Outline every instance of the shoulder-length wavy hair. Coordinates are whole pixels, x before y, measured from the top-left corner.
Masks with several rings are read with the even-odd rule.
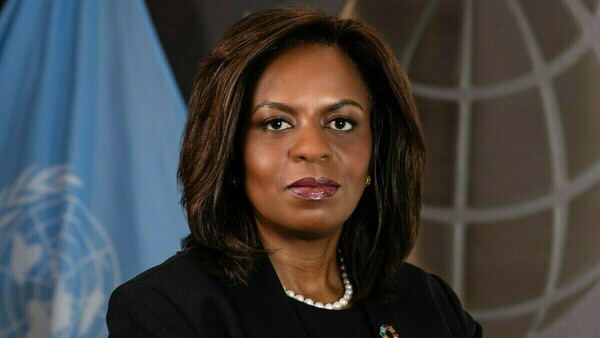
[[[182,241],[183,250],[199,249],[207,258],[205,266],[215,273],[227,276],[233,283],[246,283],[261,258],[267,253],[262,249],[250,204],[238,181],[243,178],[243,162],[241,155],[242,122],[248,109],[247,102],[257,76],[266,63],[284,50],[306,43],[319,43],[336,47],[356,65],[371,95],[372,161],[370,171],[372,183],[365,191],[354,212],[345,223],[339,245],[355,287],[355,301],[364,300],[368,295],[386,301],[392,294],[394,272],[403,262],[412,248],[419,226],[421,198],[421,182],[425,152],[420,124],[408,82],[391,50],[375,30],[360,21],[329,16],[318,10],[305,7],[286,7],[260,11],[246,17],[229,29],[199,68],[189,104],[189,116],[183,140],[178,176],[182,187],[182,203],[185,208],[191,234]]]

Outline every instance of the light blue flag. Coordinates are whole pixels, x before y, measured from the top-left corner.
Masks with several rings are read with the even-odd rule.
[[[0,337],[106,337],[105,318],[108,296],[117,285],[152,265],[159,263],[179,248],[179,240],[187,231],[176,182],[179,145],[185,119],[185,107],[171,73],[144,3],[140,0],[85,0],[12,0],[5,4],[0,15]]]

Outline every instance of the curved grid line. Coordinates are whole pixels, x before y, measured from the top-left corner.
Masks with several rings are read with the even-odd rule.
[[[79,318],[80,320],[77,324],[77,331],[79,335],[82,335],[81,328],[83,321],[84,314],[89,301],[89,296],[90,292],[88,290],[87,286],[89,282],[86,276],[82,276],[82,288],[80,292],[81,295],[87,295],[76,299],[72,302],[72,311],[82,314]]]
[[[80,269],[89,263],[94,261],[96,259],[103,258],[110,255],[111,251],[109,247],[104,247],[106,248],[101,248],[89,253],[88,256],[73,263],[71,268],[64,274],[60,276],[64,279],[62,280],[67,280],[76,276],[78,272],[78,269]],[[61,254],[58,250],[56,254]],[[104,285],[100,284],[101,288]]]
[[[54,206],[64,205],[60,202],[60,198],[57,198],[35,203],[28,211],[31,219],[35,225],[27,233],[27,235],[30,239],[36,235],[40,237],[40,243],[42,247],[42,253],[47,254],[56,251],[51,245],[52,241],[51,240],[46,232],[48,221],[48,219],[42,219],[38,217],[40,213]],[[51,263],[44,266],[36,272],[36,277],[42,279],[47,272],[52,276],[58,276],[60,273],[59,263],[55,255],[49,255]],[[36,288],[34,298],[39,299],[43,296],[37,293],[41,291]],[[72,205],[67,205],[66,210],[72,209]],[[59,234],[57,238],[61,237],[60,226],[59,229]],[[54,277],[51,281],[56,284]],[[56,223],[59,223],[58,218]],[[42,256],[40,260],[44,259]]]
[[[508,220],[532,214],[553,208],[554,205],[568,203],[573,199],[578,197],[600,183],[600,160],[568,184],[558,188],[548,194],[532,199],[523,202],[511,204],[505,206],[473,209],[469,208],[458,209],[450,207],[441,207],[423,206],[421,214],[422,218],[431,221],[442,223],[451,223],[457,220],[468,223],[477,222],[481,226],[501,221]]]
[[[471,101],[467,98],[459,98],[459,113],[457,146],[457,155],[455,179],[456,185],[454,193],[454,208],[464,208],[467,204],[469,180],[469,165],[471,122]],[[459,84],[460,88],[469,88],[470,84],[472,71],[471,66],[472,46],[473,24],[473,5],[472,0],[467,0],[464,9],[464,22],[462,27],[459,66]],[[466,254],[465,250],[466,244],[466,223],[454,220],[453,224],[452,271],[452,286],[458,297],[462,298],[465,288],[464,281]]]
[[[600,286],[600,262],[598,264],[566,286],[560,288],[546,295],[514,304],[486,309],[469,309],[474,318],[481,320],[495,320],[523,315],[531,313],[542,307],[547,307],[562,301],[570,297],[584,289],[595,284]]]
[[[597,6],[595,17],[590,13],[580,1],[570,0],[563,0],[562,2],[567,8],[578,23],[583,35],[589,36],[592,39],[593,49],[600,62],[600,39],[594,39],[592,38],[600,36],[600,5]]]
[[[93,243],[88,236],[84,236],[85,230],[85,226],[80,222],[76,223],[72,223],[75,227],[79,229],[80,235],[82,237],[85,249],[88,253],[88,257],[85,259],[91,259],[92,262],[97,261],[97,262],[104,261],[101,257],[105,256],[102,252],[106,250],[110,256],[110,248],[105,244],[99,247]],[[105,274],[101,271],[102,267],[98,264],[92,264],[94,270],[95,276],[101,276]],[[103,279],[97,279],[98,284],[94,287],[103,291],[104,291],[105,287]],[[74,203],[78,205],[81,211],[83,207],[83,203],[79,199],[74,199]],[[87,264],[87,262],[82,262],[85,260],[81,260],[77,264],[83,263]],[[83,290],[83,294],[88,295],[87,290]],[[87,283],[83,283],[83,287],[87,288]],[[78,265],[75,270],[77,270],[82,268]],[[83,211],[84,217],[86,216],[84,211]],[[104,293],[103,295],[105,298],[106,296]]]
[[[414,53],[423,35],[425,30],[429,23],[439,3],[439,0],[430,0],[426,6],[422,13],[418,18],[416,27],[407,43],[405,48],[400,58],[400,62],[402,66],[402,69],[408,70],[410,66]]]
[[[41,244],[43,248],[42,252],[48,256],[39,258],[42,260],[50,258],[51,264],[44,265],[38,271],[36,276],[43,279],[46,273],[50,274],[51,289],[55,290],[58,284],[58,277],[60,274],[60,264],[64,263],[56,253],[61,251],[60,247],[61,242],[64,238],[63,233],[64,213],[61,213],[55,217],[49,219],[45,218],[39,218],[38,215],[54,206],[59,206],[64,205],[59,198],[38,202],[31,208],[35,213],[35,226],[28,231],[41,237]],[[57,237],[57,248],[53,248],[50,244],[51,242],[46,231],[50,227],[60,223]],[[55,297],[53,293],[49,302],[42,305],[46,312],[51,314],[50,310]],[[35,287],[33,299],[44,299],[42,291],[39,287]],[[74,206],[69,202],[65,209],[66,213],[72,212]],[[54,320],[53,316],[50,315],[48,324],[52,327]],[[71,258],[66,264],[70,264]],[[22,304],[26,304],[24,301]]]
[[[455,101],[457,97],[464,97],[474,100],[492,99],[507,96],[530,89],[537,86],[545,78],[552,78],[556,77],[571,67],[585,55],[585,53],[595,45],[593,34],[582,34],[578,40],[566,51],[561,54],[550,62],[544,72],[538,72],[532,71],[521,76],[508,80],[488,85],[466,88],[467,89],[432,85],[412,80],[412,88],[415,95],[433,99],[442,100]],[[599,32],[597,20],[593,32]]]
[[[47,234],[39,230],[43,228],[43,221],[38,217],[38,213],[43,209],[37,203],[34,207],[27,210],[26,213],[30,218],[31,221],[35,226],[28,230],[24,237],[32,237],[38,234],[42,239],[43,243],[49,243],[48,239]],[[20,288],[20,304],[27,304],[26,299],[27,299],[26,292],[25,288]],[[33,293],[36,299],[41,299],[40,290],[36,288]],[[42,244],[43,248],[42,253],[46,252],[47,244]],[[55,273],[55,266],[48,267]],[[25,305],[24,309],[27,311],[27,307]],[[38,272],[38,277],[41,272]]]
[[[108,249],[109,255],[113,262],[118,262],[113,268],[113,285],[118,285],[121,281],[121,272],[120,267],[118,263],[119,261],[117,252],[113,245],[110,237],[102,224],[91,211],[88,207],[75,197],[71,197],[76,202],[78,206],[80,211],[84,214],[85,218],[91,223],[97,234],[102,240],[106,249]],[[101,250],[104,251],[104,248]]]
[[[566,171],[565,150],[561,124],[556,94],[549,79],[545,79],[539,85],[549,142],[552,165],[552,180],[554,190],[566,184]],[[554,206],[553,213],[551,252],[544,292],[544,296],[555,290],[561,265],[565,245],[568,209],[566,204],[562,203]],[[545,62],[543,58],[541,48],[535,36],[532,28],[521,6],[514,0],[508,0],[507,3],[515,19],[524,40],[526,49],[535,71],[542,72],[545,67]],[[530,336],[541,324],[548,311],[548,307],[540,307],[529,329]]]

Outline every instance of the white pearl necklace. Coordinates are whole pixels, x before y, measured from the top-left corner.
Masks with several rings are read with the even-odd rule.
[[[339,257],[341,275],[344,286],[344,294],[337,302],[323,304],[322,302],[316,302],[310,298],[307,298],[302,295],[296,293],[292,290],[284,288],[286,295],[296,300],[304,303],[308,305],[329,310],[339,310],[346,306],[350,301],[352,297],[353,292],[353,288],[351,283],[345,270],[346,270],[342,256]]]

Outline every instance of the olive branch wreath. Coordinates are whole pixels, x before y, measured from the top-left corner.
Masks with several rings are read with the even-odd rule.
[[[18,214],[18,207],[25,204],[29,204],[48,196],[53,195],[58,195],[67,191],[69,187],[83,187],[83,182],[69,171],[69,165],[55,165],[39,171],[33,166],[26,168],[18,177],[12,185],[8,185],[0,189],[0,230],[8,225]]]

